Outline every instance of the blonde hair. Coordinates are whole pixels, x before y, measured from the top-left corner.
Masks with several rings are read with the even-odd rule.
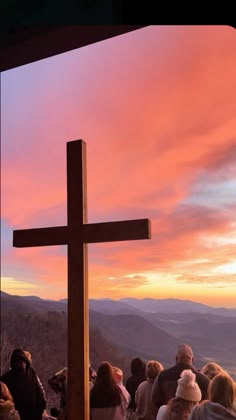
[[[160,362],[153,360],[151,360],[147,362],[146,369],[146,377],[150,379],[155,379],[164,368],[162,364]]]
[[[225,408],[229,408],[233,407],[234,402],[236,399],[236,385],[232,378],[226,373],[222,373],[215,376],[211,382],[209,391],[210,393],[210,400],[213,402],[218,403],[225,407]]]
[[[2,382],[0,382],[0,399],[3,399],[5,401],[9,401],[13,402],[13,398],[6,384]]]
[[[163,420],[187,420],[193,409],[197,404],[198,406],[198,402],[196,402],[184,400],[181,398],[175,397],[168,401],[168,402],[166,411],[163,417]]]
[[[27,358],[29,361],[30,363],[32,360],[32,356],[30,352],[26,350],[24,350],[24,353]]]
[[[214,362],[209,362],[202,367],[201,372],[202,373],[206,375],[211,380],[217,375],[221,373],[225,373],[224,369],[222,368],[221,367],[221,366]]]
[[[116,382],[121,383],[123,380],[123,371],[119,368],[115,366],[113,366],[114,375]]]

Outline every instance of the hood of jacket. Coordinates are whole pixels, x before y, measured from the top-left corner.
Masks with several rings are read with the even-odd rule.
[[[214,402],[206,401],[208,402],[204,402],[195,408],[194,411],[196,410],[196,414],[200,414],[201,417],[195,417],[209,420],[235,420],[236,418],[236,410],[234,415],[233,413],[232,413],[223,406],[217,403],[212,403]],[[195,418],[194,415],[193,418]]]
[[[19,360],[23,360],[26,364],[27,368],[31,365],[30,364],[29,360],[22,349],[15,349],[12,354],[11,357],[11,362],[10,360],[11,367],[13,370],[16,369],[17,365],[17,363]]]

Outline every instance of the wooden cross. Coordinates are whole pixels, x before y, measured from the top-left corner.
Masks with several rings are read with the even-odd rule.
[[[48,227],[13,231],[13,247],[28,247],[62,245],[67,245],[68,255],[68,396],[68,420],[89,420],[89,327],[88,302],[87,244],[91,243],[145,239],[150,239],[150,221],[146,219],[87,224],[86,165],[86,143],[81,140],[67,142],[67,226]]]

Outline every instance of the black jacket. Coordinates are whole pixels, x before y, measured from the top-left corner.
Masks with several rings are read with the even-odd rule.
[[[138,357],[135,358],[131,360],[131,370],[132,376],[129,377],[126,382],[126,388],[129,393],[131,397],[130,403],[128,407],[130,409],[135,410],[136,406],[135,401],[135,393],[138,387],[141,382],[145,381],[146,377],[145,376],[145,370],[146,366],[144,361]]]
[[[158,376],[155,380],[153,385],[152,392],[152,401],[156,406],[159,409],[160,406],[168,403],[171,398],[175,397],[175,393],[178,385],[177,381],[180,377],[181,372],[185,369],[191,369],[196,376],[196,382],[197,382],[202,394],[202,400],[208,399],[208,388],[209,380],[207,376],[203,374],[198,371],[192,366],[187,364],[181,363],[176,363],[176,365],[170,368],[162,370]]]
[[[5,383],[8,387],[13,397],[15,405],[16,410],[19,412],[21,420],[41,420],[43,411],[46,407],[46,401],[40,385],[36,374],[33,368],[31,367],[29,362],[23,351],[21,349],[17,349],[12,353],[11,362],[11,369],[5,374],[0,378],[1,381]],[[26,368],[25,372],[19,372],[16,367],[17,363],[19,359],[24,361],[26,364]]]
[[[128,378],[126,382],[126,388],[129,393],[131,397],[131,399],[128,408],[131,409],[135,410],[136,406],[135,401],[135,393],[137,389],[141,382],[145,381],[146,377],[142,374],[138,375],[133,375]]]

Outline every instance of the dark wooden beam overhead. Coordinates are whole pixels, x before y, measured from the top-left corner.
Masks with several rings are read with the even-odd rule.
[[[145,26],[129,25],[112,25],[108,24],[84,25],[29,25],[25,24],[13,25],[5,25],[0,32],[0,71],[4,71],[50,57],[97,42],[116,36],[135,30],[139,29]]]

